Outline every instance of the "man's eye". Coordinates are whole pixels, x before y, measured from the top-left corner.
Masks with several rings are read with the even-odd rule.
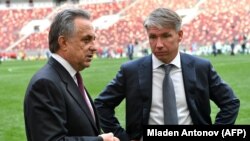
[[[155,39],[157,37],[155,36],[149,36],[149,39]]]
[[[88,38],[87,39],[83,39],[84,43],[88,43],[92,41]]]
[[[89,43],[93,41],[94,39],[95,41],[95,37],[93,36],[87,36],[83,38],[83,42],[85,43]]]
[[[162,37],[165,38],[171,37],[171,34],[163,34]]]

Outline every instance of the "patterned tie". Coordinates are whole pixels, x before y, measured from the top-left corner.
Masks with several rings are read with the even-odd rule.
[[[78,71],[75,76],[76,76],[79,90],[80,90],[81,94],[82,94],[85,101],[88,106],[89,109],[94,120],[95,120],[95,115],[89,99],[85,91],[84,92],[84,87],[81,75]]]
[[[176,105],[176,101],[174,88],[173,84],[172,79],[171,79],[169,74],[171,69],[173,65],[171,64],[167,65],[163,65],[165,72],[165,76],[163,82],[163,101],[164,117],[164,121],[165,125],[177,125],[178,123],[177,110]]]

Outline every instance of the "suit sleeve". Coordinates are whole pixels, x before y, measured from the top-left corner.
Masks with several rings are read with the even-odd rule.
[[[115,118],[115,109],[122,101],[125,97],[125,78],[124,73],[122,67],[124,66],[121,66],[121,68],[119,72],[118,72],[116,76],[100,94],[95,100],[94,102],[99,115],[100,119],[101,126],[104,132],[113,132],[115,136],[117,136],[120,140],[121,141],[129,141],[129,138],[125,130],[121,126],[117,118],[116,116]]]
[[[238,99],[230,86],[223,81],[214,69],[210,63],[210,74],[209,72],[210,77],[209,86],[210,84],[209,90],[210,88],[210,97],[213,102],[219,107],[219,111],[216,116],[215,123],[213,124],[234,124],[238,115],[239,107],[240,107],[240,103],[239,99]]]
[[[27,138],[28,141],[102,141],[102,137],[92,136],[67,136],[67,130],[66,123],[67,118],[65,110],[66,108],[63,95],[60,92],[60,90],[57,85],[50,81],[45,79],[41,79],[30,85],[30,87],[27,91],[24,105],[25,119]]]

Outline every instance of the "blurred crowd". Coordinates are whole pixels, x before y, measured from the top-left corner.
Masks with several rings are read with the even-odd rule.
[[[74,5],[90,11],[94,20],[106,15],[119,15],[119,20],[107,29],[96,29],[98,50],[96,56],[104,58],[108,57],[113,58],[126,57],[127,53],[126,45],[131,41],[135,44],[134,55],[137,56],[142,56],[149,53],[148,50],[147,38],[142,24],[144,19],[147,14],[157,7],[168,7],[175,10],[196,8],[198,13],[190,22],[183,24],[184,35],[184,39],[181,44],[181,49],[186,52],[193,54],[213,54],[216,50],[216,54],[224,53],[227,54],[232,54],[242,53],[246,54],[250,52],[249,46],[250,30],[250,0],[194,0],[146,0],[111,0],[110,2],[86,4],[82,3],[74,4]],[[26,54],[24,58],[30,55],[45,56],[48,50],[48,38],[47,40],[48,29],[41,31],[37,31],[26,36],[20,33],[21,29],[31,21],[36,20],[50,19],[57,8],[53,7],[35,7],[20,9],[8,9],[0,10],[0,57],[2,53],[14,52],[20,54]],[[67,7],[67,3],[61,6]],[[182,16],[185,18],[186,14]]]

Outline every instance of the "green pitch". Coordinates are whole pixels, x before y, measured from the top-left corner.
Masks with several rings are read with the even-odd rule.
[[[45,61],[5,61],[0,64],[0,108],[1,106],[0,115],[0,141],[26,141],[23,113],[23,101],[26,88],[30,79],[35,72],[47,62]],[[236,124],[250,124],[250,94],[249,96],[250,88],[249,86],[250,82],[250,55],[238,55],[234,56],[220,56],[214,57],[212,56],[204,57],[210,60],[217,71],[222,77],[233,89],[241,101],[241,105],[239,115]],[[82,74],[85,84],[93,98],[97,97],[97,96],[103,89],[115,76],[121,64],[127,61],[127,59],[95,59],[92,63],[91,67],[83,71]],[[116,113],[120,120],[122,125],[126,124],[125,123],[124,118],[125,115],[124,110],[124,102],[116,109]],[[213,108],[212,115],[214,118],[216,110],[214,104],[212,104]]]

